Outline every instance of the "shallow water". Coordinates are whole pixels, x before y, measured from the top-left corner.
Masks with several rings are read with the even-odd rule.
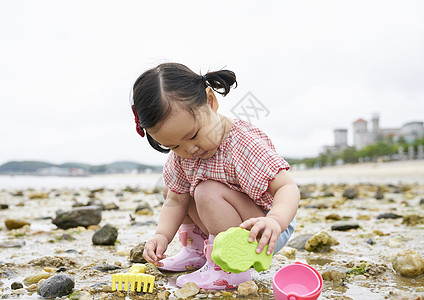
[[[0,296],[6,298],[15,298],[9,284],[15,281],[22,281],[24,277],[38,273],[43,270],[43,266],[34,266],[30,261],[47,257],[61,257],[69,268],[68,273],[74,276],[76,281],[75,289],[89,289],[95,299],[120,299],[116,293],[104,293],[94,285],[101,283],[111,285],[111,273],[120,271],[105,272],[94,270],[94,266],[105,263],[111,265],[120,265],[126,270],[131,264],[128,259],[130,249],[151,237],[154,232],[162,198],[160,194],[151,193],[161,176],[136,176],[129,181],[124,178],[108,178],[104,184],[106,190],[95,193],[95,198],[100,200],[105,204],[113,202],[119,206],[119,210],[103,211],[100,227],[108,223],[118,228],[119,232],[118,241],[114,246],[94,246],[91,241],[94,230],[76,229],[60,230],[47,218],[54,217],[57,209],[70,210],[76,201],[86,203],[89,199],[90,189],[100,187],[100,179],[79,178],[78,180],[62,178],[47,185],[48,178],[44,178],[30,186],[35,190],[46,191],[50,196],[46,199],[29,200],[29,195],[35,191],[25,188],[23,184],[25,180],[21,178],[10,179],[17,184],[10,187],[0,185],[0,203],[8,203],[10,208],[0,211],[0,243],[5,242],[25,241],[25,246],[18,248],[0,248]],[[424,185],[411,183],[407,185],[404,192],[395,192],[387,185],[382,186],[388,190],[383,200],[375,200],[374,196],[377,186],[365,184],[357,186],[359,197],[353,200],[341,200],[345,184],[323,185],[302,185],[301,189],[310,191],[310,197],[301,201],[301,205],[297,217],[298,226],[293,236],[305,233],[314,233],[323,230],[338,240],[339,244],[332,247],[333,251],[326,253],[316,253],[297,250],[294,257],[287,258],[282,251],[274,256],[270,269],[264,272],[252,272],[255,281],[261,289],[259,295],[248,299],[272,299],[272,278],[276,271],[285,265],[298,261],[310,264],[321,273],[331,265],[350,266],[364,261],[372,265],[383,265],[387,270],[381,274],[365,276],[348,276],[342,285],[324,281],[324,287],[320,299],[402,299],[414,299],[423,294],[424,276],[410,278],[401,276],[392,269],[391,260],[401,249],[412,249],[423,255],[424,243],[424,225],[408,226],[402,223],[402,219],[386,220],[377,220],[376,216],[381,213],[394,212],[401,215],[416,214],[423,215],[423,205],[419,205],[420,198],[424,198]],[[361,228],[345,232],[331,231],[331,225],[335,222],[324,218],[333,213],[338,214],[344,219],[358,222]],[[9,231],[3,226],[6,218],[22,219],[32,224],[29,228]],[[172,273],[157,279],[158,286],[171,292],[176,289],[175,280],[178,275]],[[141,203],[148,203],[153,209],[153,215],[135,215],[135,208]],[[176,239],[171,244],[167,253],[169,257],[178,251],[179,245]],[[334,191],[334,197],[321,197],[323,189]],[[326,204],[327,208],[306,208],[306,204]],[[31,294],[25,291],[23,299],[38,298],[37,293]],[[135,191],[125,190],[125,186],[140,187]],[[222,294],[208,293],[213,298],[222,298]],[[63,233],[72,236],[74,240],[63,239]],[[369,220],[357,219],[361,215],[369,215]],[[388,235],[379,236],[375,234],[376,229]],[[23,192],[22,196],[13,196],[19,189]],[[137,299],[137,296],[127,295],[126,299]],[[366,242],[370,238],[376,243],[371,245]],[[152,224],[139,225],[144,222],[154,222]]]

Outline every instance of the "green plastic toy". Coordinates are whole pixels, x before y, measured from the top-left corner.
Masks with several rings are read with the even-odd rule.
[[[213,250],[211,256],[213,261],[222,268],[226,272],[238,273],[246,271],[253,265],[256,271],[263,271],[268,269],[271,263],[272,255],[267,255],[267,251],[268,245],[266,245],[264,249],[260,254],[256,253],[256,248],[258,244],[256,240],[250,243],[248,239],[250,231],[239,227],[232,227],[227,230],[218,234],[215,238],[213,246]]]

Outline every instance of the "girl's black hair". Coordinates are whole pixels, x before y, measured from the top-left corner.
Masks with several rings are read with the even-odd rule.
[[[230,89],[234,84],[237,87],[236,77],[234,72],[227,70],[221,70],[213,72],[209,72],[204,75],[198,75],[183,64],[175,63],[164,63],[143,73],[135,82],[133,88],[133,99],[135,112],[137,113],[141,128],[149,128],[153,127],[160,121],[165,119],[170,114],[172,107],[172,101],[181,105],[195,116],[196,108],[207,103],[207,98],[205,88],[209,86],[218,93],[225,96],[229,93]],[[152,147],[162,153],[168,153],[171,149],[164,148],[146,132],[147,139]]]

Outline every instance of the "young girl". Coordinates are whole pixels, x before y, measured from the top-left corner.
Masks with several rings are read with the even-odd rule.
[[[181,271],[201,269],[177,278],[177,285],[181,287],[188,282],[195,282],[199,288],[208,289],[236,288],[240,283],[251,280],[250,270],[236,274],[224,271],[212,261],[211,255],[215,235],[232,227],[238,226],[250,230],[249,243],[258,240],[257,252],[261,253],[268,244],[267,254],[276,253],[286,244],[295,227],[295,216],[300,198],[298,188],[287,172],[289,164],[279,156],[267,135],[256,127],[241,120],[233,120],[218,113],[218,104],[215,92],[226,96],[233,85],[237,85],[235,74],[227,70],[210,72],[202,76],[195,73],[182,64],[166,63],[144,72],[136,81],[133,88],[133,108],[137,131],[142,137],[146,136],[151,146],[162,153],[170,153],[163,169],[165,202],[161,210],[158,226],[154,237],[146,242],[143,254],[146,260],[156,265],[162,270]],[[176,256],[167,259],[164,254],[168,245],[173,239],[177,231],[183,247]]]

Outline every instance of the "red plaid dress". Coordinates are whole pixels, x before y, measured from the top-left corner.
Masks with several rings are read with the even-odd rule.
[[[247,194],[256,204],[267,210],[272,208],[273,198],[267,191],[270,180],[274,179],[278,172],[283,169],[287,170],[291,167],[283,158],[278,155],[273,144],[267,135],[259,129],[244,121],[240,120],[235,120],[227,137],[218,148],[217,152],[210,159],[192,158],[183,158],[171,151],[163,170],[163,176],[165,185],[171,190],[177,193],[189,193],[192,197],[198,182],[210,179],[224,183],[231,189]]]

